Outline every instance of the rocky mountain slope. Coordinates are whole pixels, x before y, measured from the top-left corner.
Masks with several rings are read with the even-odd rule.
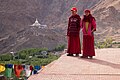
[[[46,47],[50,49],[52,49],[56,46],[60,44],[66,44],[66,40],[65,33],[67,26],[67,20],[70,15],[70,8],[73,6],[75,6],[79,8],[79,14],[83,14],[82,13],[85,8],[89,8],[93,6],[100,0],[93,1],[95,0],[88,1],[90,0],[84,0],[86,1],[80,0],[0,0],[0,40],[0,53],[4,53],[12,51],[16,51],[27,48],[34,48]],[[31,26],[34,22],[36,18],[37,18],[40,23],[48,26],[48,28],[44,29],[40,29],[36,27],[31,27],[30,24]]]
[[[116,41],[120,41],[120,27],[119,29],[120,23],[120,0],[0,0],[0,46],[0,53],[4,53],[12,51],[16,51],[27,48],[31,48],[46,47],[50,49],[52,49],[56,46],[60,44],[65,44],[67,43],[65,35],[66,33],[68,17],[70,16],[70,8],[73,6],[77,7],[79,11],[78,10],[78,14],[83,15],[83,13],[84,9],[89,8],[91,9],[93,14],[96,18],[97,24],[97,30],[95,33],[95,40],[99,40],[99,41],[103,40],[107,37],[111,37]],[[37,27],[31,27],[30,24],[31,26],[34,22],[36,18],[37,18],[40,23],[43,24],[47,25],[48,27],[44,29],[41,29]]]
[[[95,15],[97,23],[97,29],[98,27],[96,34],[96,39],[103,40],[107,37],[112,37],[114,41],[120,42],[120,7],[119,9],[120,5],[120,0],[102,0],[98,2],[93,8],[93,12],[94,12],[93,14]]]

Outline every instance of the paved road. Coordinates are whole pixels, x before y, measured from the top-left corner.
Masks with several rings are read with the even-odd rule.
[[[55,61],[50,64],[38,74],[36,75],[31,76],[28,80],[120,80],[120,49],[97,49],[96,52],[96,57],[93,59],[82,59],[79,57],[69,57],[65,55],[67,54],[62,55],[59,59]]]

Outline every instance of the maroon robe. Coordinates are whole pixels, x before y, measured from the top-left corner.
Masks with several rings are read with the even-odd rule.
[[[67,53],[72,54],[80,54],[81,52],[80,39],[79,35],[80,29],[80,23],[81,19],[79,15],[75,14],[77,15],[72,15],[69,19],[68,27],[67,31],[68,41],[68,48]]]
[[[89,17],[85,17],[85,15],[82,21],[83,35],[83,56],[88,57],[86,56],[91,56],[89,57],[94,56],[95,56],[94,42],[94,35],[91,31],[94,29],[95,32],[96,30],[96,24],[94,16],[93,18],[92,15],[87,16]],[[88,31],[86,31],[86,22],[89,22],[88,29]]]

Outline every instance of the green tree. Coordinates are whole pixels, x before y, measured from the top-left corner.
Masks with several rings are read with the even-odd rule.
[[[54,51],[63,51],[65,48],[65,44],[61,44],[63,45],[59,45],[55,47]]]
[[[10,54],[4,54],[0,56],[2,62],[3,61],[9,61],[13,59],[13,56]]]

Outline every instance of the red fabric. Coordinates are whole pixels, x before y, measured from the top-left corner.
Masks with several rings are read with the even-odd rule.
[[[33,69],[33,67],[31,65],[30,68],[31,72]]]
[[[76,7],[72,7],[71,10],[72,11],[77,11],[77,8]]]
[[[21,73],[23,69],[24,68],[20,65],[14,65],[15,75],[19,78]]]
[[[80,24],[81,20],[80,16],[76,14],[77,15],[72,15],[69,19],[67,32],[67,36],[72,36],[70,35],[77,36],[75,35],[79,36],[79,32],[81,27]]]
[[[92,35],[92,30],[94,29],[95,32],[96,30],[96,22],[94,17],[91,16],[93,15],[88,15],[90,16],[84,16],[84,17],[81,23],[82,29],[84,35]],[[86,22],[88,21],[89,23],[88,32],[86,32]],[[88,20],[87,20],[87,19],[88,19]]]
[[[94,21],[95,19],[90,13],[88,16],[84,15],[83,17],[83,21],[86,22],[92,23],[93,19]]]
[[[94,43],[94,36],[92,35],[83,35],[83,56],[95,56]]]
[[[81,53],[80,40],[79,36],[68,36],[68,49],[67,53],[72,54],[80,54]]]
[[[87,8],[84,12],[86,13],[87,12],[91,13],[92,12],[88,9]]]

